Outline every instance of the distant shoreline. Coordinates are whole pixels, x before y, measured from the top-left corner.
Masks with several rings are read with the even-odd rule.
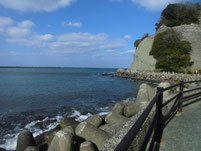
[[[49,66],[0,66],[0,68],[75,68],[80,69],[78,68],[85,69],[85,68],[92,69],[115,69],[116,70],[120,68],[108,67],[62,67],[56,66],[58,67],[54,66],[56,67],[52,66],[53,67]]]
[[[62,68],[60,67],[48,67],[47,65],[47,67],[33,66],[0,66],[0,68]]]

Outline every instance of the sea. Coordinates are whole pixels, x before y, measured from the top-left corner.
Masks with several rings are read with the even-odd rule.
[[[21,131],[28,130],[32,132],[34,136],[39,135],[56,127],[61,119],[64,117],[71,117],[78,121],[82,121],[84,120],[93,114],[98,114],[103,115],[109,112],[116,102],[120,102],[127,99],[135,100],[141,81],[136,81],[110,76],[103,76],[100,74],[114,72],[118,69],[88,68],[0,68],[0,147],[10,150],[15,150],[16,148],[17,137]]]

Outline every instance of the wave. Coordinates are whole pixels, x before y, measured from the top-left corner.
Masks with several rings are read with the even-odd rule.
[[[20,126],[16,126],[12,133],[8,134],[3,137],[3,142],[5,142],[4,144],[0,145],[0,147],[5,148],[7,150],[15,150],[16,148],[17,142],[17,138],[21,131],[26,130],[28,130],[32,132],[34,137],[44,133],[45,132],[50,131],[50,130],[55,128],[58,124],[62,117],[63,116],[56,116],[52,118],[47,117],[41,120],[39,120],[33,121],[27,124],[24,128],[20,128]],[[42,124],[46,122],[50,123],[46,126],[42,127],[37,126],[37,124],[42,123]],[[54,122],[51,122],[52,121]]]
[[[39,135],[49,131],[55,128],[59,123],[63,116],[58,115],[56,116],[51,118],[47,117],[43,118],[45,119],[31,121],[31,122],[27,124],[23,127],[20,124],[16,126],[14,130],[10,131],[8,135],[3,136],[2,142],[4,142],[4,143],[0,145],[0,147],[4,148],[7,150],[15,150],[16,148],[17,142],[17,138],[21,131],[22,132],[23,130],[27,130],[31,132],[32,132],[33,136],[35,137]],[[75,118],[76,121],[81,122],[85,120],[93,114],[89,113],[83,114],[79,111],[74,109],[71,115],[70,115],[67,117]],[[105,115],[109,113],[111,107],[109,106],[105,106],[107,107],[101,107],[97,109],[97,112],[100,116]]]

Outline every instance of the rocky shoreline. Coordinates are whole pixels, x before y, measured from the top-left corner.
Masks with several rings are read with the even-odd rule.
[[[149,81],[154,82],[162,82],[167,81],[171,83],[177,83],[182,81],[185,82],[190,81],[194,81],[201,80],[201,74],[189,74],[179,73],[161,72],[157,72],[145,71],[141,71],[133,70],[135,71],[128,69],[118,69],[116,73],[113,74],[113,76],[115,76],[119,77],[132,79],[137,80]]]
[[[74,151],[98,151],[96,150],[105,151],[113,151],[117,145],[122,139],[139,117],[147,106],[156,93],[156,86],[143,83],[145,84],[140,85],[136,100],[127,99],[121,102],[115,104],[111,111],[106,115],[98,115],[98,114],[90,116],[89,118],[81,122],[78,122],[74,119],[65,117],[62,119],[57,127],[50,131],[40,135],[34,138],[31,132],[27,131],[23,131],[18,135],[16,151]],[[154,109],[146,120],[136,138],[128,150],[138,150],[146,133],[148,127],[153,117]],[[164,100],[169,97],[178,92],[178,89],[174,89],[176,90],[164,92]],[[166,88],[172,84],[166,82],[161,82],[158,86]],[[198,86],[197,84],[193,84],[186,86],[185,90],[186,89]],[[164,114],[168,112],[169,108],[167,105],[163,112]],[[0,151],[5,151],[4,149],[0,148]],[[124,73],[119,71],[116,73]]]
[[[135,101],[128,99],[122,102],[116,103],[111,112],[105,116],[101,116],[97,114],[90,117],[84,121],[80,123],[71,118],[64,117],[56,128],[52,130],[34,138],[31,132],[25,131],[21,132],[18,137],[16,151],[67,151],[94,151],[98,150],[105,151],[112,151],[121,140],[138,118],[149,103],[150,100],[152,99],[156,92],[156,87],[146,84],[141,84],[137,97]],[[140,145],[145,134],[152,117],[152,113],[149,118],[145,123],[141,131],[138,135],[137,138],[131,146],[132,150],[136,150]],[[159,84],[159,86],[167,87],[171,84],[164,82]],[[168,92],[166,95],[167,96],[174,92]],[[6,150],[0,149],[2,151]]]

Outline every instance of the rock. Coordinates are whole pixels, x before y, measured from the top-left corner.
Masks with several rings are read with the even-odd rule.
[[[157,86],[160,87],[166,88],[172,85],[169,84],[171,83],[166,82],[162,82]],[[164,91],[163,94],[164,97],[169,96],[171,94],[171,90],[166,90],[168,91]]]
[[[144,110],[149,104],[150,103],[146,101],[142,101],[138,103],[138,106],[140,110]]]
[[[130,117],[136,114],[137,114],[140,109],[136,102],[132,101],[128,101],[130,102],[126,103],[124,110],[124,115],[129,118]]]
[[[152,100],[152,99],[155,95],[156,93],[153,87],[147,84],[141,84],[137,95],[136,102],[144,101],[148,101],[148,102]]]
[[[133,61],[129,69],[132,71],[134,70],[145,71],[154,71],[155,69],[156,60],[152,57],[154,56],[150,56],[149,53],[151,50],[154,39],[153,37],[148,37],[146,38],[140,42],[140,43],[137,48],[135,52]]]
[[[118,69],[117,72],[121,73],[127,71],[124,69]]]
[[[45,134],[45,140],[47,143],[49,147],[54,137],[58,131],[59,130],[54,130],[56,131],[52,131],[50,132]]]
[[[99,128],[103,130],[104,130],[109,127],[109,124],[104,124],[99,127]]]
[[[17,141],[17,146],[16,151],[24,151],[27,147],[32,146],[36,146],[36,145],[35,141],[31,132],[27,131],[25,131],[21,132],[18,136]]]
[[[196,70],[200,70],[201,68],[201,58],[200,60],[201,52],[201,44],[200,46],[201,40],[201,26],[198,24],[190,24],[188,25],[183,25],[172,27],[168,27],[164,25],[163,25],[157,30],[156,34],[152,37],[148,37],[141,41],[136,50],[134,56],[133,62],[129,69],[132,71],[136,70],[145,71],[154,71],[155,69],[156,60],[151,56],[149,54],[152,48],[153,43],[155,35],[164,31],[171,28],[172,29],[177,32],[181,35],[181,40],[184,40],[190,42],[192,47],[191,56],[191,61],[195,62],[194,63],[190,68],[190,69],[193,73]]]
[[[0,147],[0,151],[7,151],[5,149]]]
[[[116,103],[112,110],[112,112],[114,112],[118,114],[123,115],[124,107],[125,107],[123,103]]]
[[[39,151],[47,151],[48,149],[48,144],[47,143],[43,143],[39,145],[38,146]]]
[[[76,121],[72,118],[69,118],[65,117],[60,121],[60,125],[62,129],[68,126],[72,126],[74,128],[80,123]]]
[[[48,136],[52,134],[52,132],[56,131],[57,132],[61,129],[60,125],[58,125],[53,129],[51,130],[46,132],[39,135],[34,138],[37,146],[41,146],[39,145],[46,143],[44,142],[49,142],[46,137],[47,136]],[[53,138],[52,136],[52,138],[51,141]]]
[[[146,89],[139,89],[136,100],[136,102],[145,101],[149,102],[150,101],[152,100],[150,98],[148,92]]]
[[[120,124],[120,125],[125,123],[130,120],[129,119],[129,118],[126,117],[113,112],[111,112],[106,116],[105,121],[110,125],[116,124]]]
[[[67,132],[70,133],[74,135],[75,133],[74,129],[70,126],[65,127],[63,130],[63,131],[67,133]]]
[[[71,133],[67,133],[61,130],[57,132],[52,141],[49,148],[48,147],[48,151],[73,151],[73,135]]]
[[[101,115],[94,115],[90,117],[85,121],[87,122],[97,127],[98,127],[102,124],[103,120],[100,116]]]
[[[39,145],[45,142],[45,138],[44,135],[46,134],[41,134],[37,136],[34,138],[34,139],[36,143],[36,145]]]
[[[122,129],[123,125],[115,124],[113,125],[112,125],[106,128],[105,131],[111,136],[115,135],[118,131]]]
[[[26,148],[25,151],[39,151],[37,147],[30,146]]]
[[[188,85],[188,89],[193,89],[199,86],[195,83],[191,83]]]
[[[83,142],[80,146],[80,151],[97,151],[97,150],[93,143],[89,141],[87,141]]]
[[[80,123],[76,128],[75,132],[76,134],[77,135],[86,139],[87,140],[92,142],[99,148],[103,145],[106,140],[110,138],[110,136],[104,131],[85,121],[85,122]]]

